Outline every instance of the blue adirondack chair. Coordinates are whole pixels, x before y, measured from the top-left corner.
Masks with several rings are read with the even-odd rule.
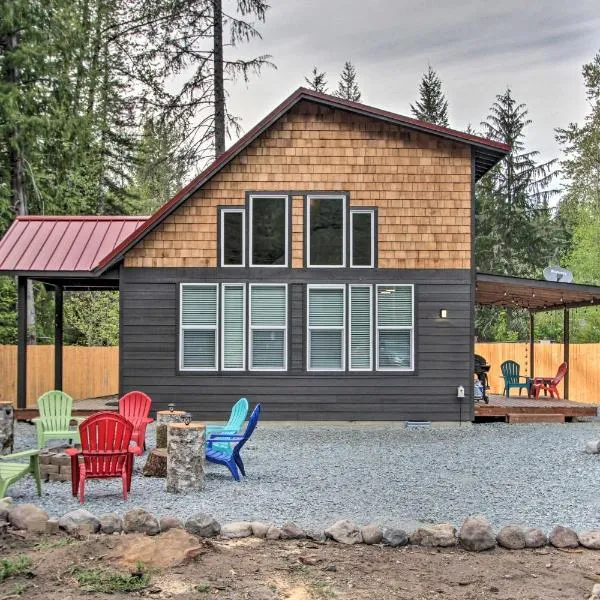
[[[206,459],[210,462],[223,465],[227,467],[236,481],[240,481],[240,472],[242,476],[246,475],[240,452],[245,444],[248,440],[256,427],[261,411],[261,405],[257,404],[251,414],[245,431],[242,435],[229,433],[220,433],[212,434],[208,437],[206,453]],[[223,449],[215,447],[215,442],[233,444],[232,448]]]
[[[519,388],[519,395],[521,395],[522,389],[525,389],[529,396],[530,392],[531,379],[528,377],[520,375],[520,366],[516,361],[509,360],[502,363],[500,368],[504,379],[504,394],[509,397],[511,388]],[[526,381],[521,381],[523,379]]]
[[[247,398],[243,397],[236,402],[232,408],[228,422],[224,425],[207,424],[206,433],[207,439],[211,434],[224,433],[237,433],[241,430],[246,418],[249,408]],[[212,448],[225,451],[231,449],[231,444],[214,444]]]

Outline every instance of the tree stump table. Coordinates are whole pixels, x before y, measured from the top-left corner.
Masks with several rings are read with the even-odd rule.
[[[182,422],[185,411],[178,411],[163,410],[157,411],[156,426],[156,448],[167,448],[167,425],[170,423]]]
[[[9,454],[13,452],[14,438],[14,412],[12,404],[6,403],[2,403],[0,406],[0,454]]]
[[[166,477],[167,463],[167,448],[156,448],[151,450],[149,454],[145,465],[143,468],[143,475],[149,477]]]
[[[188,425],[181,423],[168,423],[167,449],[166,490],[173,493],[183,493],[203,490],[204,482],[204,450],[206,426],[201,422],[192,422]]]

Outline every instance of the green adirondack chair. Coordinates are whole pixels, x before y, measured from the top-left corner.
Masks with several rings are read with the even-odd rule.
[[[206,429],[206,435],[207,439],[212,434],[226,433],[235,434],[240,431],[245,421],[249,408],[247,398],[243,397],[236,402],[232,408],[228,422],[224,425],[207,424]],[[229,450],[231,445],[228,443],[215,443],[213,448],[220,450]]]
[[[47,441],[57,439],[62,440],[66,439],[78,442],[80,441],[78,426],[86,418],[82,417],[71,417],[73,399],[64,392],[54,390],[45,393],[38,400],[39,417],[33,419],[37,433],[38,449],[42,449]],[[71,429],[70,422],[74,420],[78,423],[75,427]]]
[[[7,455],[0,455],[0,498],[5,497],[7,488],[18,480],[30,474],[35,478],[36,482],[38,496],[41,496],[41,482],[39,464],[39,450],[29,450]],[[29,458],[29,462],[14,462],[27,457]]]
[[[501,366],[502,377],[504,378],[504,394],[509,397],[511,388],[519,388],[519,395],[521,395],[522,389],[525,389],[529,396],[531,382],[530,378],[525,376],[520,376],[520,366],[516,361],[509,360],[502,363]],[[521,381],[523,379],[526,381]]]

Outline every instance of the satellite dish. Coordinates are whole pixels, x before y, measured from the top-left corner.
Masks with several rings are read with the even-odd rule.
[[[565,283],[571,283],[573,280],[573,275],[571,271],[565,268],[554,266],[549,266],[544,269],[543,273],[545,280],[549,281]]]

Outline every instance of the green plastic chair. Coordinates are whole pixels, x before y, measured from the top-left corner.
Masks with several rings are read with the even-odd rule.
[[[29,450],[7,455],[0,455],[0,498],[5,497],[7,488],[18,480],[30,474],[35,478],[36,482],[38,496],[41,496],[41,483],[39,463],[39,450]],[[29,463],[19,462],[14,462],[15,459],[21,459],[29,456]]]
[[[519,396],[521,395],[522,389],[526,389],[529,396],[530,392],[531,378],[520,375],[520,366],[516,361],[509,360],[502,363],[500,368],[504,379],[504,394],[509,397],[511,388],[519,388]],[[523,382],[519,381],[522,379],[526,380]]]
[[[38,400],[39,417],[32,419],[36,427],[37,435],[38,449],[42,449],[47,441],[57,439],[62,440],[67,439],[76,442],[80,441],[78,426],[86,418],[82,417],[75,417],[71,416],[73,399],[67,394],[61,391],[54,390],[45,393]],[[75,429],[71,428],[70,423],[73,420],[77,422]]]
[[[223,433],[236,434],[241,430],[246,418],[249,408],[248,400],[244,397],[242,397],[236,402],[232,408],[228,422],[224,425],[212,425],[210,424],[206,426],[206,439],[212,434]],[[213,446],[216,450],[225,451],[229,450],[231,446],[230,444],[215,444]]]

